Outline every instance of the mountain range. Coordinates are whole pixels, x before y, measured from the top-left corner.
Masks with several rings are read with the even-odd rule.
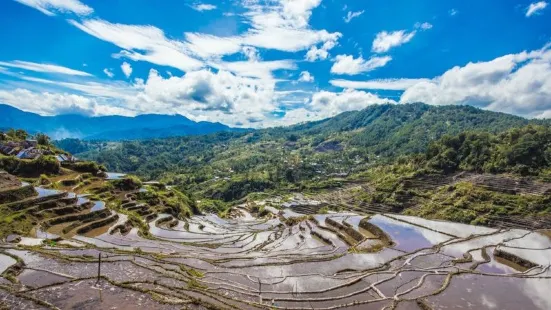
[[[198,135],[224,131],[243,131],[247,129],[232,128],[220,123],[206,122],[195,122],[181,115],[167,115],[147,114],[134,117],[116,116],[106,116],[94,117],[72,114],[53,116],[45,116],[23,111],[11,106],[0,104],[0,129],[7,129],[12,128],[23,129],[31,133],[45,133],[54,139],[75,138],[86,140],[109,140],[113,141],[124,140],[138,140],[176,136]]]

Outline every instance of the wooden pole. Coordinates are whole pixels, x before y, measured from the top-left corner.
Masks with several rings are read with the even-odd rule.
[[[98,268],[97,283],[95,284],[99,283],[100,279],[101,271],[101,253],[99,253],[98,256]]]
[[[259,303],[261,304],[263,303],[262,294],[262,284],[260,278],[258,278],[259,288]]]

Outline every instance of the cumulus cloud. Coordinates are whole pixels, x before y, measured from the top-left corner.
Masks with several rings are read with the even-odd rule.
[[[347,23],[348,23],[353,19],[357,17],[358,17],[364,13],[364,10],[360,11],[355,12],[349,11],[345,17],[343,18],[346,24]]]
[[[217,8],[217,6],[210,4],[196,4],[191,6],[194,10],[202,12],[203,11],[208,11],[213,10]]]
[[[133,70],[131,65],[129,63],[125,62],[123,62],[122,66],[121,64],[121,69],[124,74],[128,79],[132,73]]]
[[[383,57],[374,56],[367,60],[363,59],[362,56],[355,58],[351,55],[339,55],[335,58],[336,60],[331,69],[331,73],[338,74],[343,74],[354,75],[365,72],[371,71],[384,66],[393,59],[389,56],[381,56]]]
[[[111,69],[106,68],[102,71],[110,78],[113,78],[114,76],[114,74]]]
[[[487,62],[469,63],[463,67],[457,66],[447,71],[442,75],[431,80],[423,80],[406,89],[401,97],[400,102],[423,102],[435,105],[458,104],[467,104],[490,110],[515,114],[528,117],[551,117],[551,52],[547,46],[540,50],[506,55]]]
[[[329,56],[329,52],[328,51],[333,48],[336,44],[336,40],[328,40],[319,48],[315,45],[310,48],[307,53],[305,57],[307,61],[313,62],[317,60],[325,60]]]
[[[37,92],[33,92],[26,89],[22,89],[18,88],[13,90],[0,90],[0,101],[23,110],[44,115],[71,114],[96,115],[110,115],[114,114],[125,115],[129,114],[127,109],[120,109],[107,102],[102,103],[99,99],[67,93]]]
[[[325,91],[321,91],[313,95],[311,101],[306,105],[310,110],[320,112],[328,116],[333,116],[346,111],[360,110],[370,105],[376,104],[395,103],[392,99],[382,98],[374,94],[366,92],[349,89],[347,89],[339,93]]]
[[[50,64],[46,64],[30,62],[24,61],[17,60],[9,62],[0,61],[0,65],[6,67],[22,69],[30,71],[39,72],[59,74],[79,76],[91,76],[91,74],[82,71],[76,70],[61,66]]]
[[[54,16],[56,12],[63,13],[72,13],[83,16],[91,14],[94,10],[90,7],[82,3],[78,0],[14,0],[22,4],[32,7],[49,16]]]
[[[531,3],[526,9],[526,17],[529,17],[535,14],[538,14],[544,9],[548,6],[548,3],[544,1],[538,1],[540,2]]]
[[[314,77],[307,71],[302,71],[300,74],[298,81],[303,82],[312,82],[314,81]]]
[[[87,82],[73,83],[20,76],[25,80],[43,84],[51,89],[46,91],[33,91],[25,89],[5,90],[0,91],[0,101],[15,106],[24,110],[46,115],[69,113],[76,113],[90,115],[109,115],[113,114],[130,115],[153,113],[167,114],[178,113],[197,121],[217,121],[234,126],[238,124],[257,127],[269,124],[251,120],[265,120],[277,107],[274,102],[276,81],[242,77],[226,71],[214,72],[204,69],[191,72],[179,77],[175,76],[164,78],[155,70],[151,70],[146,80],[136,79],[131,83],[118,82],[104,83]]]
[[[401,30],[397,31],[390,32],[384,31],[379,32],[373,42],[372,47],[372,51],[378,53],[382,53],[386,52],[392,48],[399,46],[408,42],[414,37],[416,33],[415,31],[409,32],[405,30]]]
[[[287,111],[282,119],[272,121],[276,125],[286,125],[309,121],[313,121],[328,118],[347,111],[361,110],[371,105],[378,104],[397,103],[390,99],[382,98],[374,94],[367,92],[348,89],[338,93],[326,91],[321,91],[313,94],[311,99],[303,107]]]

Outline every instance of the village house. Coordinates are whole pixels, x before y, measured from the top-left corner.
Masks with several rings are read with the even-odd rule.
[[[34,159],[39,158],[42,154],[42,150],[34,148],[35,147],[30,147],[28,148],[23,150],[19,152],[16,156],[17,158],[22,159]]]

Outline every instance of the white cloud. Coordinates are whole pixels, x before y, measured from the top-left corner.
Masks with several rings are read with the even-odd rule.
[[[374,94],[362,91],[348,89],[338,93],[325,91],[321,91],[313,95],[311,101],[305,106],[312,111],[322,112],[328,116],[333,116],[346,111],[360,110],[365,108],[370,105],[376,104],[395,103],[392,99],[381,98]]]
[[[326,91],[321,91],[313,94],[311,99],[303,106],[305,107],[287,111],[283,119],[274,121],[278,125],[285,125],[298,123],[306,121],[313,121],[331,117],[346,111],[360,110],[374,104],[397,103],[390,99],[381,98],[374,94],[362,91],[348,89],[338,93]]]
[[[164,78],[155,70],[151,70],[146,80],[137,79],[131,84],[122,82],[100,83],[89,82],[81,83],[71,83],[20,76],[25,80],[43,84],[50,88],[43,91],[33,91],[26,89],[0,90],[0,101],[17,107],[24,110],[46,115],[69,113],[76,113],[90,115],[133,115],[151,113],[167,114],[178,113],[197,121],[218,121],[226,124],[253,127],[266,126],[270,123],[259,123],[258,120],[267,120],[268,116],[278,107],[274,104],[275,92],[275,81],[239,77],[227,71],[219,71],[215,73],[205,69],[188,73],[183,76]]]
[[[148,26],[117,24],[113,24],[103,20],[94,19],[92,20],[86,20],[81,23],[73,20],[70,21],[71,24],[85,32],[100,39],[114,44],[124,50],[114,56],[123,57],[136,61],[144,61],[163,66],[169,66],[186,71],[198,69],[204,66],[203,62],[190,56],[190,52],[182,41],[168,39],[162,30],[153,26]]]
[[[386,52],[392,48],[396,47],[408,42],[413,38],[416,33],[415,31],[409,32],[409,33],[405,30],[400,30],[392,32],[383,31],[379,32],[373,42],[372,47],[372,51],[378,53],[382,53]]]
[[[64,92],[72,91],[72,93],[76,91],[81,94],[93,97],[113,98],[120,99],[126,99],[135,95],[135,89],[128,84],[123,82],[112,82],[106,83],[90,82],[67,82],[55,80],[36,78],[23,75],[18,77],[23,80],[42,84],[53,85],[54,90],[46,89],[49,92],[59,92],[59,88]]]
[[[355,12],[349,11],[345,17],[343,18],[346,24],[347,23],[348,23],[353,19],[357,17],[358,17],[364,13],[364,10],[360,11]]]
[[[453,8],[448,11],[448,12],[450,16],[454,16],[458,14],[460,12],[454,8]]]
[[[102,40],[112,43],[123,49],[112,56],[119,58],[125,58],[136,61],[146,61],[157,65],[174,67],[186,72],[194,71],[209,66],[226,70],[238,69],[233,73],[257,71],[254,76],[271,76],[271,72],[266,74],[265,70],[269,68],[279,69],[294,67],[289,61],[278,61],[256,64],[259,58],[249,58],[251,69],[245,70],[243,63],[230,64],[222,60],[222,56],[248,51],[254,51],[250,48],[259,48],[272,49],[289,52],[295,52],[312,48],[322,44],[315,58],[324,60],[328,55],[328,50],[335,46],[337,41],[343,35],[337,32],[330,33],[326,30],[315,30],[310,27],[309,20],[313,9],[319,5],[322,0],[273,0],[261,4],[255,1],[245,1],[243,5],[246,11],[241,15],[249,27],[246,31],[238,35],[228,36],[223,37],[209,34],[197,33],[184,33],[185,40],[167,38],[162,30],[153,26],[117,24],[98,19],[86,20],[81,22],[73,20],[69,21],[74,26]],[[246,55],[259,57],[258,53]]]
[[[424,82],[431,81],[428,79],[407,79],[379,79],[364,81],[354,81],[338,79],[329,81],[333,86],[345,88],[358,89],[388,90],[405,90],[419,83]]]
[[[264,48],[275,49],[283,51],[294,52],[303,50],[317,44],[338,40],[341,36],[339,32],[330,33],[325,30],[314,30],[310,28],[309,21],[313,9],[320,5],[321,0],[275,0],[266,5],[259,5],[254,1],[247,1],[246,8],[250,10],[243,15],[249,20],[251,27],[243,36],[244,44]]]
[[[203,11],[208,11],[213,10],[217,8],[217,6],[210,4],[196,4],[191,6],[194,10],[202,12]]]
[[[253,62],[261,60],[257,49],[253,47],[248,46],[244,46],[242,49],[242,52],[249,61],[253,61]]]
[[[186,48],[203,58],[210,57],[216,57],[233,54],[239,52],[243,46],[250,46],[261,48],[272,49],[289,52],[295,52],[307,49],[318,44],[332,41],[333,46],[342,35],[338,32],[330,33],[325,30],[313,30],[308,23],[313,9],[319,5],[322,0],[275,0],[260,4],[255,1],[245,1],[244,6],[247,11],[241,15],[250,27],[243,33],[238,35],[222,37],[197,33],[186,33],[187,44]]]
[[[315,45],[310,48],[306,54],[305,59],[308,61],[313,62],[317,60],[325,60],[329,56],[329,52],[328,51],[333,48],[336,44],[336,40],[328,40],[319,48],[318,49]]]
[[[300,74],[298,81],[303,82],[312,82],[314,81],[314,77],[307,71],[302,71]]]
[[[392,57],[388,56],[383,56],[381,57],[375,56],[365,61],[361,56],[355,59],[352,55],[336,55],[336,60],[331,69],[331,73],[338,74],[343,74],[354,75],[365,72],[371,71],[377,68],[382,67],[392,60]]]
[[[526,12],[526,17],[529,17],[535,14],[538,14],[541,10],[545,9],[548,5],[548,3],[544,1],[540,1],[538,2],[532,3],[527,7]]]
[[[415,27],[415,28],[423,30],[428,30],[432,28],[433,26],[433,25],[427,22],[423,22],[423,23],[418,22],[414,25]]]
[[[401,97],[400,102],[423,102],[435,105],[460,104],[467,104],[490,110],[504,112],[529,117],[551,117],[551,52],[547,46],[540,50],[507,55],[485,62],[469,63],[462,67],[457,66],[447,71],[442,75],[431,80],[422,81],[406,89]]]
[[[285,69],[292,70],[297,68],[293,60],[277,60],[275,61],[242,61],[224,62],[222,61],[209,63],[211,66],[220,70],[230,71],[236,74],[241,76],[258,78],[263,79],[272,80],[273,78],[272,72],[278,70]]]
[[[183,44],[189,51],[203,59],[225,55],[230,55],[239,52],[242,47],[242,39],[236,36],[232,37],[220,37],[212,35],[197,33],[186,33],[185,36],[187,42]]]
[[[102,71],[110,78],[113,78],[114,76],[114,74],[111,69],[106,68]]]
[[[90,7],[82,3],[78,0],[14,0],[23,4],[34,8],[49,16],[54,16],[55,12],[66,13],[72,13],[83,16],[91,14],[94,10]]]
[[[0,61],[0,65],[7,67],[22,69],[37,72],[52,73],[69,75],[82,76],[91,76],[91,74],[82,71],[76,70],[61,66],[50,64],[45,64],[23,61],[16,60],[9,62]]]
[[[37,92],[33,92],[25,89],[3,90],[0,89],[0,101],[23,110],[44,115],[70,114],[99,115],[111,115],[115,114],[122,115],[129,115],[128,110],[115,107],[109,102],[103,102],[99,99],[93,98],[67,93]]]
[[[121,69],[124,74],[128,79],[132,73],[133,70],[131,65],[129,63],[125,62],[123,62],[122,66],[121,64]]]

